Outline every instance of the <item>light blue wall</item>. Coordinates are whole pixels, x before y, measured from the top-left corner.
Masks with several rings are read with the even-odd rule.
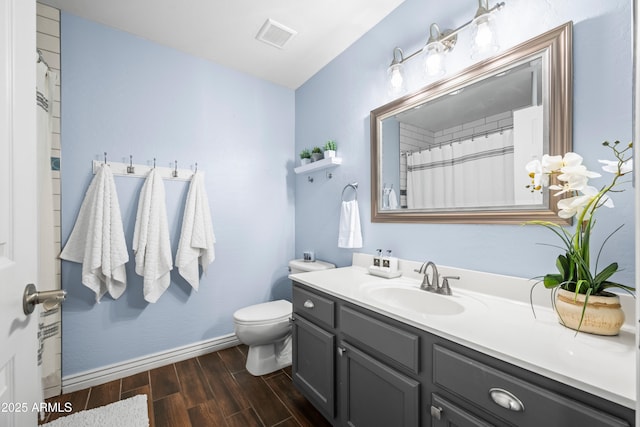
[[[478,3],[471,0],[434,1],[406,0],[401,6],[296,91],[296,152],[330,138],[338,142],[338,155],[344,158],[343,165],[334,170],[333,179],[326,179],[324,172],[313,173],[314,183],[308,183],[306,175],[296,178],[296,250],[315,249],[317,257],[343,266],[350,264],[353,250],[339,249],[337,243],[341,189],[350,181],[358,181],[360,185],[358,193],[365,252],[372,253],[377,248],[392,249],[397,256],[418,261],[432,260],[439,264],[530,278],[554,271],[554,262],[559,250],[539,243],[558,243],[548,231],[530,226],[483,225],[383,224],[370,222],[370,147],[369,112],[391,100],[387,96],[386,68],[391,61],[393,47],[400,46],[407,54],[420,48],[427,41],[429,24],[435,22],[442,28],[455,28],[471,18]],[[605,140],[630,141],[632,89],[631,4],[629,0],[536,1],[526,0],[506,0],[507,5],[497,16],[502,49],[506,49],[566,22],[574,21],[574,63],[574,150],[584,156],[586,165],[593,170],[599,170],[598,158],[611,158],[599,143]],[[599,211],[594,239],[600,241],[622,222],[625,227],[609,241],[602,262],[618,261],[622,270],[615,278],[625,284],[634,285],[634,250],[633,191],[614,195],[616,209]],[[448,76],[471,65],[469,31],[459,35],[457,47],[448,57]],[[420,61],[414,60],[408,63],[408,90],[413,91],[427,84],[417,69]]]
[[[203,278],[197,293],[173,270],[170,288],[154,305],[143,301],[141,278],[134,273],[133,253],[128,264],[128,289],[116,302],[106,295],[100,304],[96,304],[92,292],[81,284],[81,265],[63,261],[62,279],[69,296],[63,307],[63,372],[64,376],[201,341],[233,332],[232,312],[241,307],[270,299],[290,296],[287,263],[294,254],[294,185],[291,162],[294,142],[294,95],[293,91],[62,12],[61,22],[62,62],[62,241],[66,243],[91,177],[91,161],[100,158],[105,150],[112,161],[123,161],[133,154],[134,163],[148,163],[155,157],[159,166],[167,166],[176,159],[182,169],[197,162],[200,170],[204,171],[216,237],[216,259]],[[116,183],[128,246],[131,246],[138,196],[143,179],[118,177]],[[188,182],[165,182],[169,225],[174,256],[177,246]]]

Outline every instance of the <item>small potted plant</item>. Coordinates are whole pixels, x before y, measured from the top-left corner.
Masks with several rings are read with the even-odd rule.
[[[337,143],[333,140],[329,140],[325,143],[324,150],[324,154],[325,158],[329,158],[336,157]]]
[[[313,148],[311,152],[311,156],[312,162],[314,162],[322,159],[323,158],[323,154],[321,149],[317,146]]]
[[[304,148],[300,153],[301,165],[305,165],[310,163],[311,161],[311,154],[309,150],[309,149]]]

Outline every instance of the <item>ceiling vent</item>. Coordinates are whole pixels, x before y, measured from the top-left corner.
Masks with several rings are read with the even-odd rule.
[[[297,32],[271,19],[267,19],[255,38],[272,46],[282,49],[285,45]]]

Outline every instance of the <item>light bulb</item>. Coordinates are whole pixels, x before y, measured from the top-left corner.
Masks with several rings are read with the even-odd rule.
[[[389,82],[389,95],[397,95],[405,91],[405,82],[403,68],[402,64],[395,64],[390,66],[388,70]]]
[[[472,49],[472,58],[476,58],[484,55],[498,51],[499,47],[497,41],[494,21],[492,15],[481,15],[473,21],[473,31],[472,36],[473,40]]]
[[[444,47],[441,42],[435,42],[427,45],[427,51],[425,61],[425,72],[427,76],[431,77],[443,75],[445,74],[445,70]]]

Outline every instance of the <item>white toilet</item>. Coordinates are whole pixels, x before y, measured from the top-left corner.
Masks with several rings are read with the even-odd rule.
[[[246,368],[249,373],[256,376],[267,374],[290,365],[292,360],[291,347],[291,327],[289,320],[292,315],[292,303],[283,299],[249,306],[238,310],[233,314],[234,320],[235,333],[240,342],[249,346]],[[301,259],[289,261],[289,270],[292,274],[297,273],[335,268],[335,265],[320,261],[308,262]]]

